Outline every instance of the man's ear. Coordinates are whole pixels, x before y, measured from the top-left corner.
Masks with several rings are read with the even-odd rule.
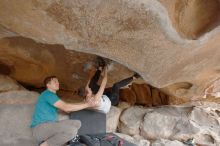
[[[49,81],[46,85],[46,87],[47,89],[49,85]]]

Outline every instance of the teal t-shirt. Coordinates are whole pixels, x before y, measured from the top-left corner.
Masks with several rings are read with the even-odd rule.
[[[54,105],[54,103],[61,99],[54,93],[48,90],[44,90],[46,91],[42,92],[40,96],[39,96],[37,101],[35,105],[35,109],[33,114],[31,126],[30,127],[32,128],[38,125],[39,124],[47,122],[56,122],[57,120],[57,109]]]

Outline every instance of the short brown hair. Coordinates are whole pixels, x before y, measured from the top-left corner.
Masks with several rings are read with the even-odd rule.
[[[44,79],[44,86],[47,87],[47,85],[52,79],[57,78],[56,76],[52,75],[53,76],[49,76]]]

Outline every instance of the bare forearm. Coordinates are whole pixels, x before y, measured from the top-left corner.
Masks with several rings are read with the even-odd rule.
[[[99,90],[95,96],[96,99],[100,99],[103,94],[103,93],[105,89],[105,87],[107,83],[107,76],[104,76],[104,77],[100,86]]]
[[[107,83],[107,76],[104,76],[102,82],[100,86],[101,89],[102,87],[104,91],[105,88]]]
[[[72,104],[66,104],[65,111],[66,112],[78,111],[86,108],[90,107],[88,103],[76,103]]]

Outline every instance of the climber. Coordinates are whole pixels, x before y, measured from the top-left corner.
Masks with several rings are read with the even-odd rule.
[[[114,83],[112,87],[106,88],[105,89],[103,94],[107,96],[111,102],[111,105],[118,105],[119,101],[119,92],[120,88],[121,88],[128,85],[129,84],[135,79],[140,77],[141,76],[136,73],[135,74],[130,77],[129,77],[118,82]],[[101,58],[96,58],[100,61],[97,61],[98,63],[96,71],[92,78],[88,81],[87,85],[91,90],[93,94],[96,94],[98,91],[100,87],[98,84],[99,79],[102,73],[102,71],[105,67],[106,70],[106,66],[109,66],[110,62],[109,60],[105,61],[105,59]],[[83,90],[81,90],[80,92],[79,90],[79,95],[83,96]],[[94,65],[93,66],[94,68]]]

